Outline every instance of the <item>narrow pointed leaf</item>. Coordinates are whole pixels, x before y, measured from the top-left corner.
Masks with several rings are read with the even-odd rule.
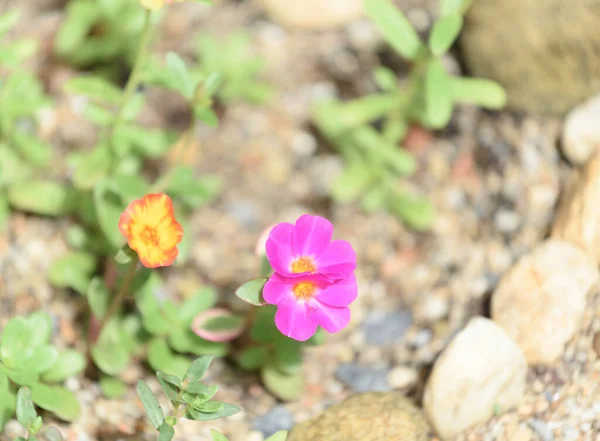
[[[155,396],[146,383],[140,380],[137,386],[137,392],[140,399],[146,411],[146,413],[150,421],[156,429],[159,429],[165,420],[163,411],[158,401]]]

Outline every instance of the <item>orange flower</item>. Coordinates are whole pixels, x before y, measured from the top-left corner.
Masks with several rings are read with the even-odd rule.
[[[181,241],[183,233],[182,227],[175,218],[171,198],[165,194],[149,194],[140,199],[132,201],[121,215],[119,223],[119,230],[127,240],[129,246],[137,253],[142,264],[149,268],[171,265],[178,254],[177,244]]]

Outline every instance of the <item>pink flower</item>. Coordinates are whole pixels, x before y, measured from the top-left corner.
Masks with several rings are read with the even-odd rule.
[[[288,223],[280,223],[271,230],[266,245],[266,253],[274,272],[281,276],[295,278],[313,274],[319,274],[331,280],[338,280],[344,278],[356,269],[356,255],[351,245],[346,241],[341,240],[331,241],[334,226],[328,220],[318,216],[303,215],[296,221],[295,225]]]
[[[298,219],[294,225],[283,223],[277,225],[270,233],[266,248],[268,258],[275,272],[264,286],[263,295],[265,301],[278,307],[275,317],[276,327],[285,335],[299,341],[304,341],[311,337],[319,325],[332,334],[346,327],[350,319],[349,305],[356,299],[358,292],[354,270],[356,266],[356,255],[350,244],[345,241],[331,241],[333,226],[328,220],[317,216],[304,215]]]

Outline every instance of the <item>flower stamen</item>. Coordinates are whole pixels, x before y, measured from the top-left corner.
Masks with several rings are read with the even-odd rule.
[[[305,282],[296,284],[293,288],[294,295],[298,301],[305,301],[311,300],[314,296],[316,289],[315,284],[310,282]]]
[[[292,262],[291,269],[292,273],[298,274],[299,273],[315,273],[317,270],[313,257],[300,257],[296,259],[296,260]]]

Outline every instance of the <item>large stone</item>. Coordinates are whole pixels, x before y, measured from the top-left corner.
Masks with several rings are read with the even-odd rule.
[[[492,317],[520,346],[528,362],[532,364],[551,364],[562,355],[565,344],[578,329],[586,303],[586,295],[598,278],[598,270],[593,258],[576,246],[564,241],[550,239],[520,258],[514,266],[503,276],[492,297]]]
[[[285,26],[307,29],[326,29],[339,27],[354,21],[362,16],[363,12],[363,0],[260,0],[267,10],[268,14],[276,21]]]
[[[400,393],[396,392],[388,392],[382,393],[375,392],[355,395],[329,408],[322,414],[313,420],[302,423],[293,428],[287,441],[389,441],[393,440],[412,441],[427,441],[429,434],[430,428],[422,412],[409,400]]]
[[[565,156],[573,165],[582,165],[586,163],[600,147],[600,105],[600,95],[598,95],[578,106],[569,113],[565,121],[562,137],[562,149]]]
[[[551,233],[552,237],[570,242],[584,249],[600,264],[600,152],[589,161],[579,175],[574,175],[569,186],[561,198]]]
[[[563,114],[574,106],[600,91],[600,35],[597,31],[597,24],[600,20],[600,0],[475,0],[467,14],[461,44],[467,66],[474,75],[496,80],[507,89],[509,106],[517,109],[546,114]]]
[[[423,401],[425,413],[441,437],[450,439],[475,424],[487,421],[497,411],[504,411],[516,406],[524,394],[527,369],[527,364],[521,350],[502,328],[489,319],[478,317],[471,319],[467,325],[450,343],[437,360],[426,385]]]

